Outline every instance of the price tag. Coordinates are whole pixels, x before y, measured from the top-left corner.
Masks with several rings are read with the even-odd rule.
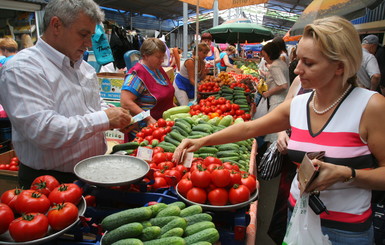
[[[182,160],[182,163],[185,167],[190,168],[193,160],[194,153],[192,152],[185,152]]]
[[[145,147],[138,147],[137,155],[136,157],[140,158],[146,161],[150,161],[152,160],[153,150]]]

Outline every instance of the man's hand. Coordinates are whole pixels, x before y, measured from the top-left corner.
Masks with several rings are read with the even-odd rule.
[[[118,128],[118,129],[127,127],[131,122],[131,118],[132,118],[128,110],[126,110],[120,107],[113,107],[105,110],[105,114],[106,113],[108,118],[109,118],[110,127],[111,129]]]

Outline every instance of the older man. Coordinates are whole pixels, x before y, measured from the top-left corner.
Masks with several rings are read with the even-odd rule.
[[[379,45],[379,40],[377,36],[373,35],[369,35],[364,37],[362,41],[362,47],[363,57],[360,69],[357,74],[359,80],[359,84],[368,89],[376,91],[378,88],[381,77],[379,66],[376,58],[374,55],[377,49],[378,43]]]

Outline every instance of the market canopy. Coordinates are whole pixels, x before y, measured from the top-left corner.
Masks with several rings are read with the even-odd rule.
[[[274,37],[273,33],[268,29],[254,23],[230,23],[226,24],[223,24],[209,29],[205,32],[209,32],[217,43],[234,43],[255,42],[260,42],[271,39]]]
[[[228,0],[218,0],[218,8],[219,10],[223,10],[233,8],[251,5],[259,4],[268,2],[268,0],[244,0],[240,1]],[[202,7],[208,9],[213,9],[213,5],[215,0],[179,0],[196,6],[199,1],[199,7]]]

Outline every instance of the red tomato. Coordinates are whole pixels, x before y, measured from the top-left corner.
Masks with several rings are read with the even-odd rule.
[[[218,187],[224,187],[228,186],[231,180],[230,176],[230,172],[228,169],[224,169],[222,166],[221,168],[215,169],[211,174],[211,180],[214,185]]]
[[[159,128],[155,130],[154,129],[152,136],[154,137],[152,138],[161,139],[162,137],[165,133],[165,129],[163,128]]]
[[[158,164],[158,168],[161,170],[164,169],[170,169],[174,167],[175,165],[173,162],[169,161],[165,161],[163,162],[162,162]]]
[[[155,181],[153,185],[152,186],[153,189],[165,188],[168,187],[166,179],[162,177],[155,177],[154,180]]]
[[[224,163],[223,164],[224,168],[227,169],[232,170],[239,171],[239,166],[237,164],[230,162],[226,162]]]
[[[165,121],[163,118],[159,118],[161,119],[158,119],[157,123],[159,127],[166,127],[167,125],[166,119]]]
[[[173,124],[176,122],[172,121],[166,121],[166,125],[171,127],[175,125]]]
[[[228,193],[226,189],[222,188],[215,188],[208,193],[208,200],[211,205],[219,206],[223,206],[227,204],[228,200]]]
[[[237,104],[233,104],[231,105],[233,110],[239,110],[240,106]]]
[[[18,157],[14,156],[16,157],[12,157],[11,160],[12,161],[14,161],[19,162],[19,161]]]
[[[71,183],[66,183],[68,184],[63,184],[57,187],[50,193],[49,198],[52,204],[57,204],[65,202],[70,202],[76,205],[79,203],[82,197],[82,190],[78,185]]]
[[[167,157],[166,153],[160,152],[153,154],[152,161],[157,164],[161,164],[159,163],[163,162],[167,161]]]
[[[233,184],[242,184],[241,180],[242,178],[241,174],[239,172],[232,170],[231,169],[230,176],[230,184],[229,184],[231,187],[235,185]]]
[[[169,185],[174,186],[180,181],[182,177],[181,173],[177,170],[176,169],[172,169],[170,170],[166,170],[165,173],[165,178],[168,184]]]
[[[6,165],[4,164],[0,164],[0,170],[5,170],[6,169]]]
[[[86,205],[89,207],[95,207],[96,205],[96,197],[93,195],[86,195],[84,198],[86,202]]]
[[[217,99],[217,103],[220,104],[225,104],[226,103],[226,99],[223,97],[221,97]]]
[[[0,218],[1,216],[0,223],[0,235],[8,230],[9,225],[14,219],[14,214],[11,208],[7,205],[3,203],[0,203]]]
[[[171,132],[172,131],[172,127],[168,126],[167,126],[164,128],[165,134]]]
[[[222,165],[214,163],[209,165],[208,164],[207,170],[210,172],[212,172],[216,169]]]
[[[148,141],[149,142],[150,142],[155,138],[151,135],[147,136],[146,135],[144,139]]]
[[[137,138],[144,138],[145,136],[143,132],[138,132],[136,135]]]
[[[18,171],[19,169],[19,167],[14,165],[10,165],[9,170],[12,171]]]
[[[209,171],[201,169],[200,169],[193,171],[191,174],[191,180],[194,186],[196,187],[205,188],[209,186],[211,182],[211,174]]]
[[[45,214],[49,209],[51,205],[50,201],[47,197],[47,196],[37,191],[33,190],[25,190],[18,196],[15,202],[15,208],[16,210],[19,214],[35,212],[37,213],[41,213]]]
[[[20,162],[11,160],[9,164],[11,166],[17,166],[20,164],[18,163]]]
[[[244,185],[234,185],[229,191],[229,199],[231,204],[236,204],[244,202],[249,200],[250,198],[250,192],[248,188]]]
[[[188,191],[186,196],[188,200],[192,201],[193,202],[204,204],[205,203],[207,199],[207,195],[205,190],[201,188],[195,187],[193,187]]]
[[[250,193],[254,193],[254,192],[256,189],[256,180],[250,175],[243,175],[241,180],[242,184],[246,186],[250,191]]]
[[[1,202],[8,205],[15,213],[16,211],[15,206],[15,202],[18,196],[24,190],[17,188],[16,189],[12,189],[4,192],[1,196]]]
[[[236,110],[235,114],[238,116],[240,116],[244,114],[246,112],[243,110]]]
[[[152,135],[153,131],[154,130],[148,127],[143,127],[145,128],[142,128],[141,132],[143,132],[144,136],[148,136]]]
[[[58,204],[52,207],[48,213],[47,215],[49,224],[54,230],[61,230],[67,227],[73,223],[78,219],[78,208],[73,203],[67,202],[63,202],[65,203]]]
[[[166,157],[166,161],[171,161],[173,157],[173,153],[171,152],[165,152]]]
[[[193,188],[193,185],[190,179],[188,178],[184,178],[180,180],[177,186],[177,189],[179,193],[186,197],[188,191]]]
[[[47,196],[48,196],[51,191],[55,188],[60,185],[59,181],[54,177],[50,175],[44,175],[36,178],[32,183],[30,188],[33,190],[36,190],[41,193]]]
[[[182,176],[188,171],[186,167],[182,164],[179,164],[175,166],[176,167],[174,168],[180,172]]]
[[[220,159],[210,156],[209,156],[205,158],[203,162],[203,164],[206,164],[204,165],[209,166],[211,164],[217,164],[222,165],[222,161]]]
[[[49,222],[48,224],[48,219],[44,214],[38,213],[28,213],[19,218],[12,221],[9,226],[9,232],[12,238],[17,242],[23,242],[35,240],[41,238],[45,236],[48,230]]]
[[[163,153],[164,151],[165,150],[161,147],[157,146],[153,148],[153,155],[157,153]]]

